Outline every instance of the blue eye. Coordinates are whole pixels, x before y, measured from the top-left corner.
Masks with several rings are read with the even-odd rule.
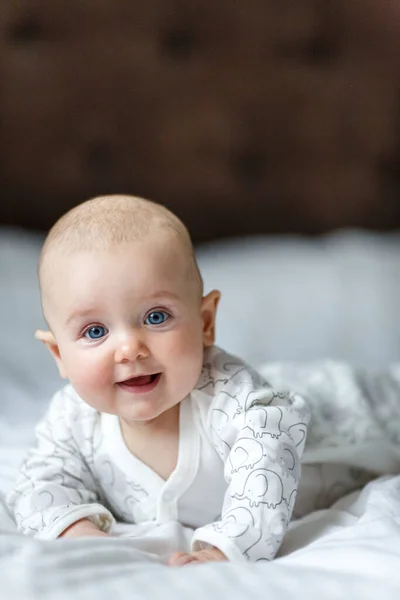
[[[170,316],[169,314],[163,311],[153,311],[146,317],[145,322],[146,325],[159,325],[164,323]]]
[[[97,325],[93,326],[86,330],[84,334],[86,338],[93,340],[98,340],[104,337],[108,332],[105,327]]]

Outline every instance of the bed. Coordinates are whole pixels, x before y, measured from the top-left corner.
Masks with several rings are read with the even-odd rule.
[[[284,600],[298,596],[314,598],[338,598],[348,594],[355,600],[378,597],[397,598],[400,590],[400,475],[394,474],[378,477],[360,490],[344,496],[329,509],[314,511],[305,518],[294,521],[277,559],[271,564],[236,565],[209,565],[172,569],[148,559],[129,538],[48,543],[25,538],[17,534],[4,500],[33,434],[33,425],[43,412],[50,395],[60,384],[51,359],[33,337],[34,328],[42,323],[35,271],[37,256],[44,236],[4,227],[0,232],[0,325],[2,332],[0,359],[0,383],[2,394],[0,413],[0,570],[2,598],[16,600],[87,598],[106,599],[113,593],[122,598],[187,597],[217,599],[222,594],[232,598],[265,598]],[[312,241],[294,237],[262,238],[218,242],[200,246],[197,253],[207,289],[218,284],[223,294],[218,330],[218,343],[239,353],[267,373],[276,362],[310,366],[329,356],[373,369],[398,361],[400,320],[398,314],[400,295],[399,271],[400,235],[350,231],[337,233]]]
[[[0,123],[0,334],[0,600],[84,600],[182,598],[270,600],[400,598],[400,398],[396,389],[374,452],[381,468],[375,478],[292,523],[277,559],[267,564],[217,564],[171,569],[148,558],[129,537],[44,543],[18,535],[4,500],[33,436],[33,427],[60,382],[51,358],[32,335],[43,324],[36,281],[36,263],[44,233],[61,213],[84,199],[102,193],[131,193],[144,195],[167,205],[186,222],[194,239],[206,289],[219,288],[222,292],[217,328],[217,343],[258,367],[269,377],[284,367],[301,382],[325,364],[349,364],[370,372],[392,366],[400,372],[400,4],[397,0],[273,1],[220,2],[163,0],[103,2],[59,0],[55,3],[2,0],[0,8]]]

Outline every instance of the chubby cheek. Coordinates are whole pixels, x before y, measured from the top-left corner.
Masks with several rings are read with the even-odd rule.
[[[193,389],[199,378],[203,362],[203,342],[201,329],[193,327],[188,327],[171,333],[164,338],[160,347],[162,354],[161,362],[164,366],[166,370],[168,387],[174,388],[175,393],[179,394],[183,398]]]
[[[97,409],[101,410],[105,393],[113,382],[113,369],[110,368],[110,363],[106,358],[95,352],[75,351],[74,356],[65,356],[64,363],[70,381],[77,394],[85,401]]]

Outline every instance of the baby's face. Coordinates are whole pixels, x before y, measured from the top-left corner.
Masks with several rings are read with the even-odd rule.
[[[128,421],[151,421],[181,401],[194,388],[201,372],[204,346],[207,342],[203,331],[214,317],[217,301],[207,303],[207,297],[202,300],[188,268],[189,261],[181,245],[174,241],[164,244],[154,236],[150,239],[126,244],[107,251],[80,252],[64,258],[52,269],[53,281],[49,296],[49,322],[57,343],[55,354],[62,374],[68,378],[81,398],[99,411],[115,414]]]

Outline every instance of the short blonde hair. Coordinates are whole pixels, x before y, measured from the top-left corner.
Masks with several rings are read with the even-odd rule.
[[[192,263],[194,277],[198,282],[201,294],[203,293],[203,281],[195,257],[193,245],[188,230],[179,218],[165,207],[157,203],[138,197],[126,195],[107,195],[93,198],[82,203],[73,208],[61,217],[50,230],[43,245],[39,259],[38,270],[39,283],[42,293],[44,285],[44,275],[49,257],[56,250],[61,250],[64,255],[78,251],[93,250],[106,250],[117,245],[143,239],[151,233],[159,231],[167,231],[179,240],[187,251]]]

